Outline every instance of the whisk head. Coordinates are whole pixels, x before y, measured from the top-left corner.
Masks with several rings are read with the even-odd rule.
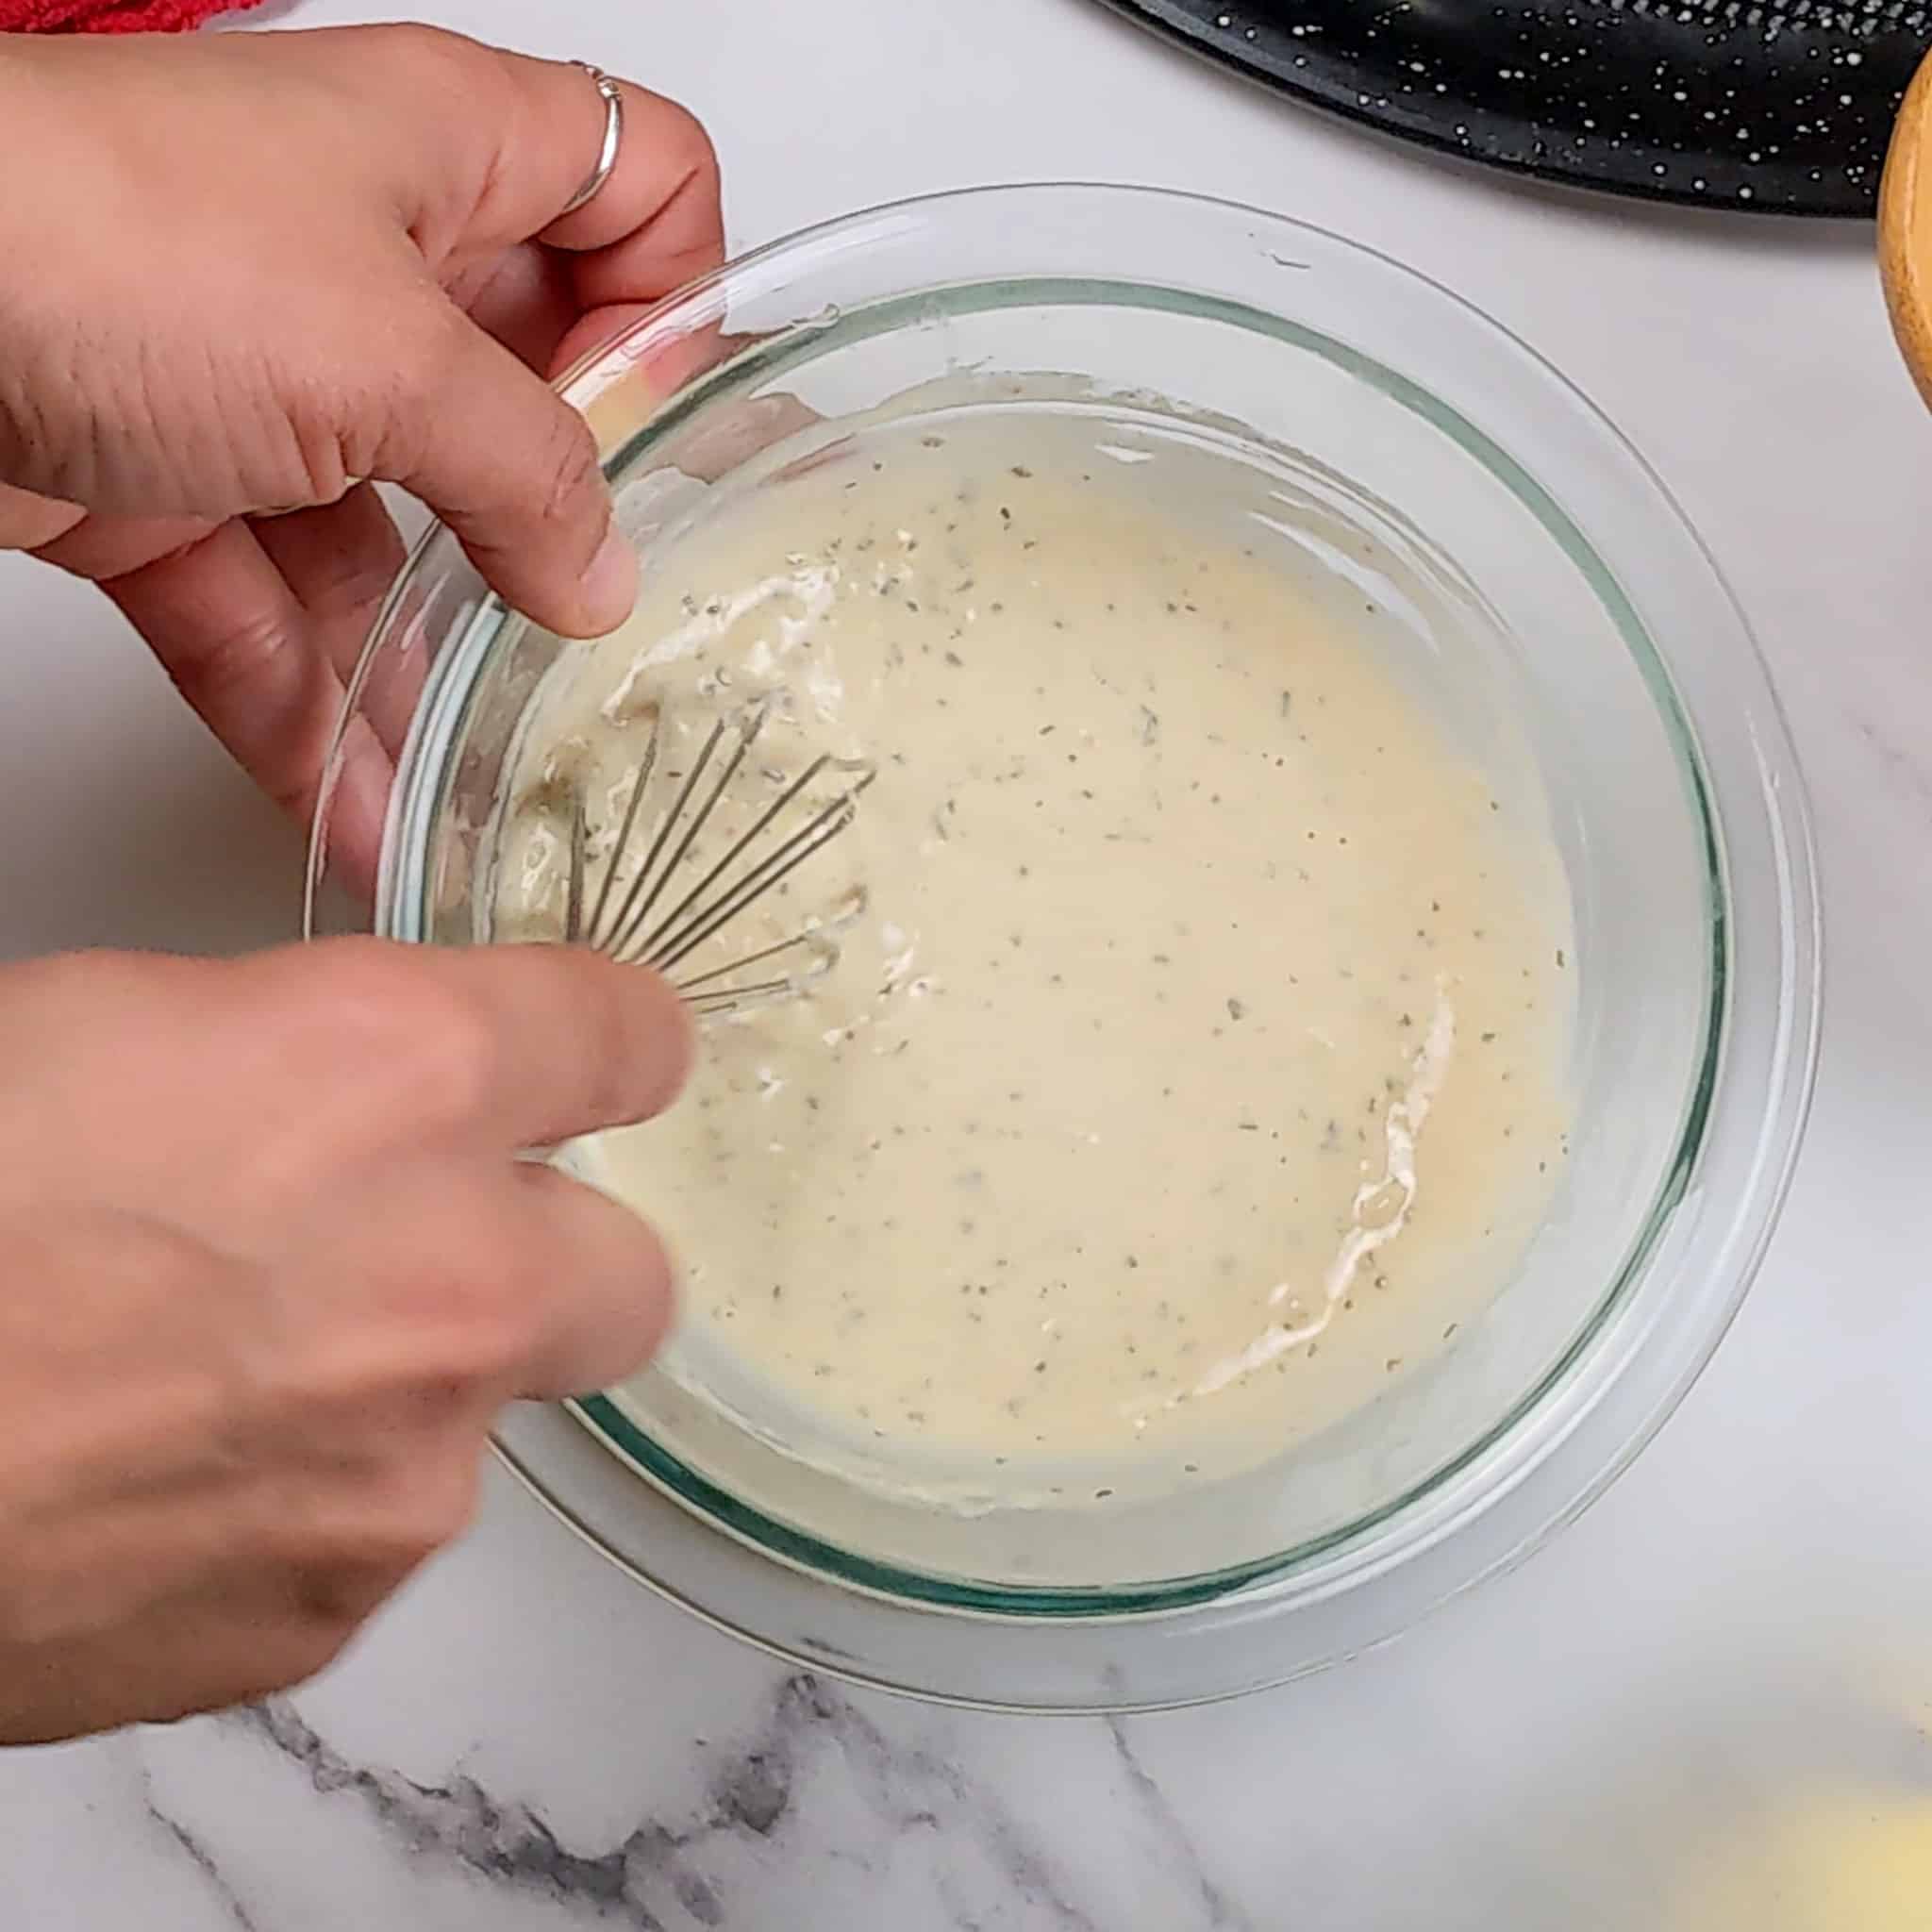
[[[772,893],[854,823],[859,797],[877,773],[873,761],[817,755],[793,776],[745,767],[773,709],[772,700],[759,700],[714,722],[687,770],[665,770],[671,721],[661,704],[647,711],[648,732],[621,821],[607,852],[593,863],[588,808],[581,782],[568,784],[569,854],[563,934],[567,942],[588,944],[622,962],[646,965],[671,977],[676,991],[702,1016],[721,1016],[797,995],[837,963],[835,934],[862,906],[862,891],[849,895],[840,917],[806,921],[796,932],[679,977],[676,971]],[[701,841],[715,820],[725,828],[726,845],[714,860]],[[762,781],[776,789],[761,806],[753,789]],[[729,829],[747,808],[753,815],[741,830]]]

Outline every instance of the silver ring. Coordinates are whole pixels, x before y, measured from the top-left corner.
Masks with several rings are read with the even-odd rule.
[[[590,75],[606,106],[606,118],[601,146],[593,171],[556,218],[559,220],[581,209],[604,188],[614,171],[621,147],[624,129],[624,101],[620,84],[596,66],[583,61],[572,62]]]

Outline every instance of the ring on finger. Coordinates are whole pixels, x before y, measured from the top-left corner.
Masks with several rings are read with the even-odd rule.
[[[591,62],[573,62],[591,77],[605,105],[606,120],[599,152],[592,171],[558,214],[559,220],[581,209],[596,196],[615,171],[624,134],[624,103],[621,84]]]

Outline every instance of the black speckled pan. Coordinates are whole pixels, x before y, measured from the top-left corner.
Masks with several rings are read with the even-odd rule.
[[[1110,5],[1202,53],[1322,107],[1412,141],[1538,176],[1645,198],[1792,214],[1871,217],[1890,125],[1907,84],[1932,42],[1932,8],[1913,0],[1853,0],[1843,7],[1805,0],[1761,6],[1740,0],[1109,0]]]

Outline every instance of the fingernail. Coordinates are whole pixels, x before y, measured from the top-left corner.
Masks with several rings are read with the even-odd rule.
[[[585,619],[593,635],[603,635],[619,627],[633,613],[639,591],[638,557],[613,523],[587,570],[580,588]]]

